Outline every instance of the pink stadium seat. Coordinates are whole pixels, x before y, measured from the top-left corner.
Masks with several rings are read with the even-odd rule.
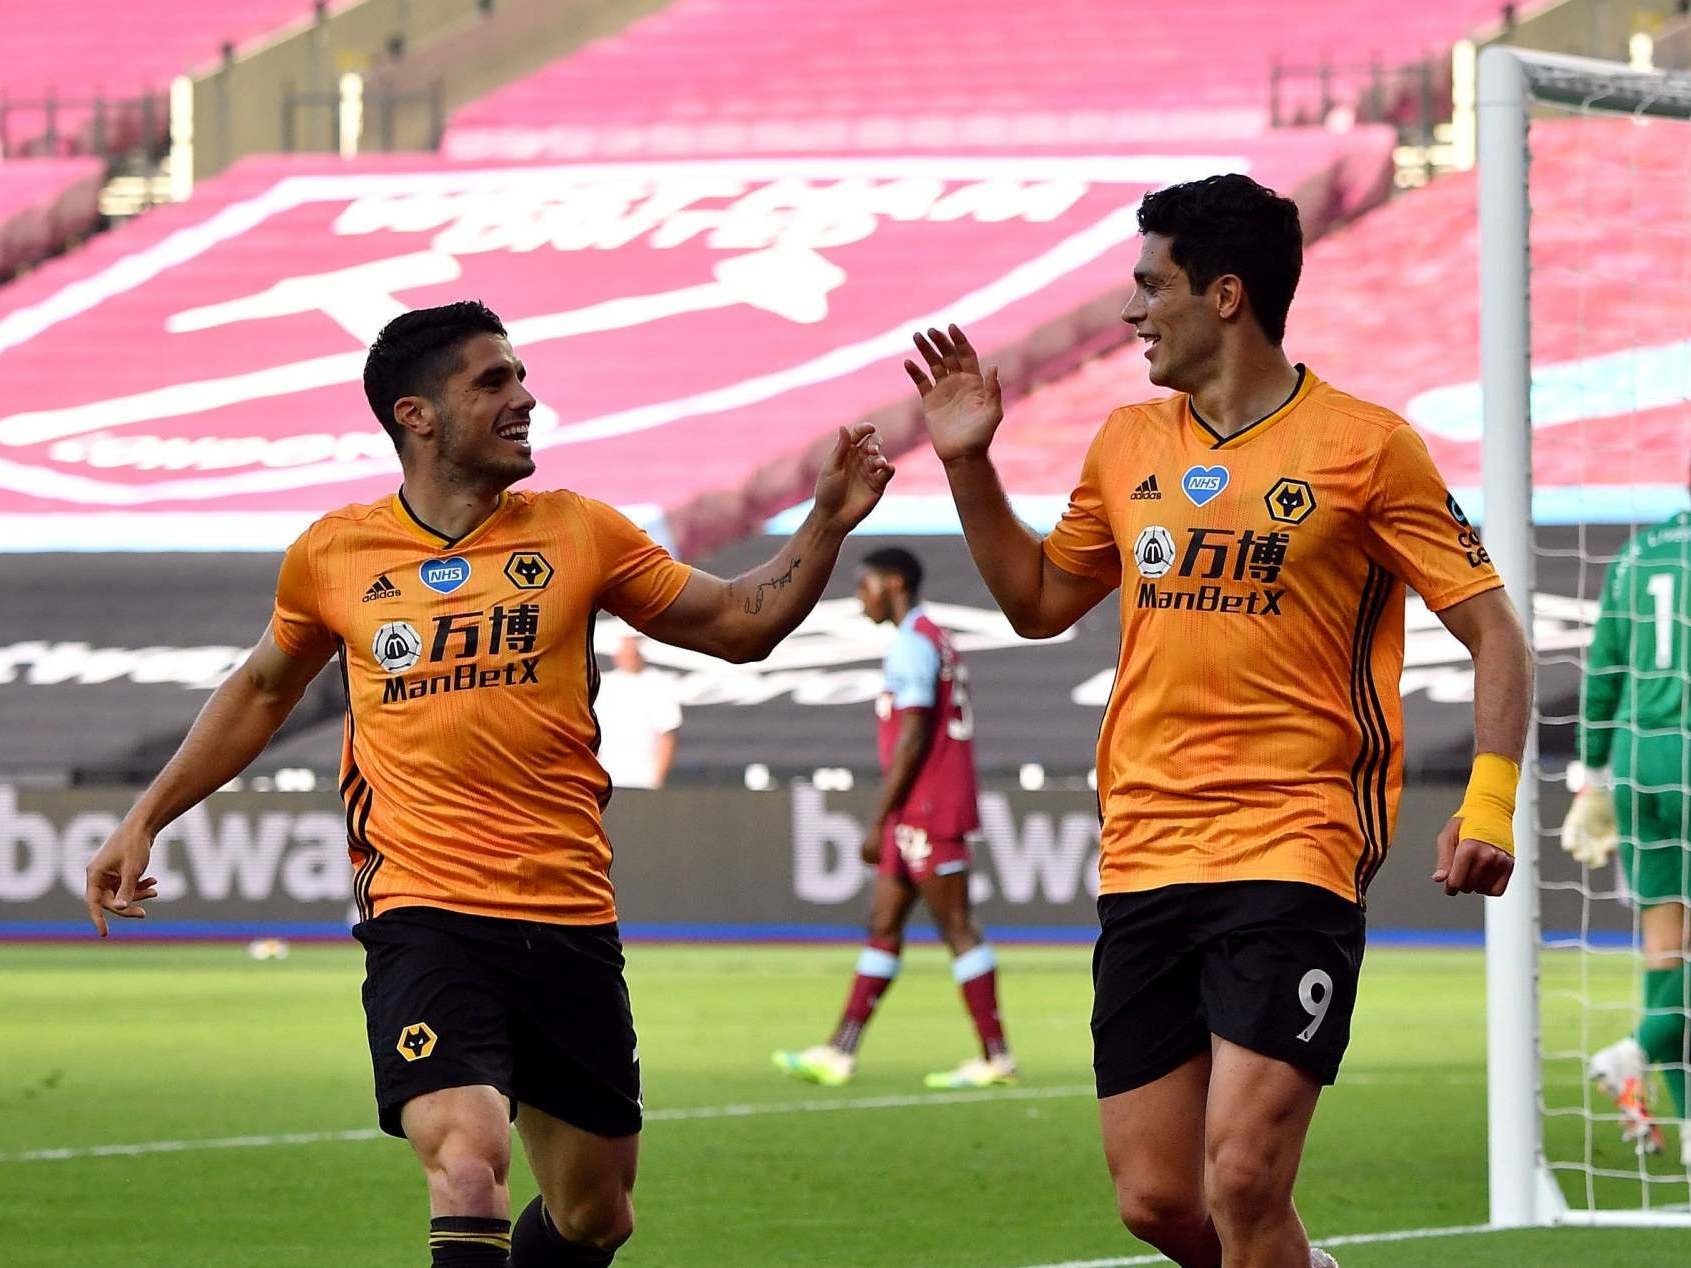
[[[1533,126],[1533,343],[1538,370],[1550,373],[1539,403],[1556,421],[1541,420],[1533,451],[1541,517],[1566,518],[1597,498],[1641,484],[1683,485],[1691,427],[1691,309],[1691,244],[1683,230],[1691,211],[1691,162],[1678,124],[1641,127],[1624,120],[1539,122]],[[1335,386],[1398,411],[1418,426],[1451,485],[1470,490],[1481,484],[1477,381],[1479,334],[1476,181],[1472,172],[1441,178],[1329,236],[1310,249],[1288,327],[1287,350]],[[1115,406],[1161,394],[1146,379],[1141,347],[1133,341],[1013,404],[995,451],[1007,489],[1028,497],[1066,498],[1093,433]],[[904,496],[945,496],[948,484],[933,456],[921,446],[900,460],[895,491]],[[1615,411],[1675,357],[1679,389],[1637,414]]]
[[[775,0],[680,0],[668,9],[461,110],[450,125],[444,147],[458,158],[515,158],[900,149],[1011,148],[1018,144],[1110,144],[1184,136],[1212,140],[1256,134],[1267,124],[1269,68],[1275,60],[1310,66],[1323,59],[1360,68],[1376,57],[1387,66],[1442,56],[1454,39],[1500,13],[1500,0],[1222,0],[1196,6],[1066,0],[995,6],[988,22],[968,0],[939,0],[914,6],[890,0],[834,0],[826,5]],[[1355,98],[1367,74],[1342,72],[1332,83],[1338,96]]]
[[[909,443],[917,426],[900,366],[913,324],[955,316],[1024,373],[1050,374],[1100,330],[1112,330],[1136,248],[1132,207],[1147,187],[1238,166],[1306,198],[1313,223],[1355,214],[1389,176],[1392,132],[1373,127],[1345,134],[1289,129],[1226,147],[1167,145],[1006,159],[990,153],[501,166],[407,155],[255,157],[202,184],[188,202],[157,209],[0,289],[0,516],[39,513],[61,542],[107,533],[174,546],[208,532],[202,516],[215,513],[217,538],[283,546],[304,519],[338,504],[381,496],[396,479],[392,450],[365,409],[356,381],[369,338],[397,310],[478,295],[506,317],[545,410],[537,419],[537,486],[565,485],[667,521],[673,541],[696,553],[746,533],[810,489],[817,452],[839,424],[872,415]],[[101,348],[101,375],[80,374],[89,347]]]
[[[0,163],[0,280],[90,231],[98,217],[97,200],[105,165],[99,160],[87,157],[62,159],[42,158]]]
[[[310,0],[221,0],[215,5],[185,3],[181,0],[57,0],[52,5],[0,4],[0,87],[7,102],[39,102],[50,96],[83,104],[96,97],[131,100],[145,93],[165,94],[172,78],[216,58],[226,41],[239,47],[313,11]],[[9,145],[34,150],[47,122],[43,111],[13,106],[6,111],[5,130]],[[74,152],[85,145],[92,112],[85,104],[60,110],[54,122],[58,152]],[[111,124],[138,130],[140,119],[127,117]],[[155,131],[166,126],[162,111],[154,123]]]

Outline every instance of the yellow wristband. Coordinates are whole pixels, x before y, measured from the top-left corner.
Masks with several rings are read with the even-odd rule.
[[[1480,840],[1501,850],[1513,857],[1515,853],[1512,823],[1520,771],[1519,764],[1497,754],[1483,753],[1476,756],[1464,799],[1455,816],[1461,821],[1460,838]]]

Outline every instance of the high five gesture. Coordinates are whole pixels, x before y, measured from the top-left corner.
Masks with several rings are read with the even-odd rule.
[[[953,323],[945,333],[935,329],[914,335],[914,343],[927,365],[926,372],[911,359],[903,363],[920,394],[927,427],[936,455],[944,462],[985,454],[1004,413],[996,366],[982,371],[979,358],[963,331]]]
[[[908,359],[903,366],[919,392],[931,444],[944,467],[970,551],[984,580],[1016,631],[1025,637],[1049,637],[1065,631],[1114,587],[1064,572],[1043,555],[1040,539],[1016,519],[987,452],[1005,413],[996,366],[983,371],[978,354],[960,327],[952,323],[945,332],[933,328],[912,337],[927,369]]]
[[[814,493],[816,509],[843,532],[851,532],[878,503],[894,473],[894,468],[884,455],[880,436],[872,424],[861,422],[849,427],[838,427],[834,445],[819,471]]]

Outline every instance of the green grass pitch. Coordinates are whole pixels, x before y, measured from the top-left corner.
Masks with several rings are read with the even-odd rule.
[[[1015,1093],[953,1098],[922,1093],[921,1075],[969,1055],[971,1034],[939,950],[915,948],[866,1040],[858,1082],[834,1092],[800,1087],[772,1070],[769,1050],[824,1038],[848,982],[848,947],[631,946],[630,976],[647,1080],[648,1121],[637,1201],[640,1228],[617,1262],[628,1267],[1009,1268],[1131,1258],[1145,1253],[1115,1222],[1088,1090],[1088,956],[1084,948],[1001,948],[1004,1016],[1027,1078]],[[136,1268],[383,1268],[426,1264],[424,1188],[404,1144],[366,1135],[373,1124],[355,945],[300,947],[284,962],[252,962],[238,946],[152,947],[133,942],[106,946],[0,947],[0,1263],[10,1268],[65,1268],[94,1262]],[[1325,1095],[1303,1168],[1299,1204],[1316,1237],[1483,1224],[1486,1211],[1481,957],[1471,951],[1371,951],[1354,1039],[1340,1084]],[[1505,1231],[1339,1246],[1344,1268],[1420,1265],[1653,1268],[1688,1262],[1691,1230]],[[1582,980],[1552,964],[1551,983],[1622,1002],[1630,988],[1630,956],[1610,956]],[[180,1150],[32,1159],[37,1151],[142,1142],[183,1142]],[[1596,1127],[1600,1162],[1620,1171],[1636,1165],[1609,1124]],[[1548,1094],[1559,1103],[1579,1103],[1578,1071],[1551,1068]],[[1555,1040],[1579,1019],[1554,993],[1545,1010]],[[1552,1120],[1552,1150],[1576,1150],[1577,1119]],[[1655,1185],[1657,1203],[1686,1203],[1683,1183]],[[1608,1197],[1636,1203],[1638,1183],[1612,1180]],[[519,1164],[513,1192],[524,1203],[533,1185]],[[209,1139],[266,1138],[234,1147],[206,1148]]]

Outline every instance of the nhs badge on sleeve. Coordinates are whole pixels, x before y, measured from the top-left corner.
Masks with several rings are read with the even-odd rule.
[[[1195,505],[1202,507],[1221,493],[1229,482],[1229,471],[1224,467],[1218,465],[1213,467],[1193,466],[1186,471],[1181,482],[1183,491]]]
[[[462,586],[470,578],[471,568],[469,562],[461,556],[454,556],[449,558],[430,560],[423,563],[420,569],[420,578],[425,586],[439,594],[450,594]]]

